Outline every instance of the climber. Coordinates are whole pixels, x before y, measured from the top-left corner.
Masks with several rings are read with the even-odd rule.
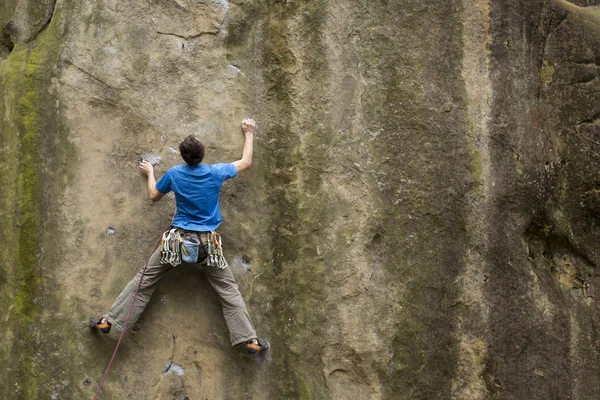
[[[171,167],[160,180],[156,182],[153,165],[147,161],[140,161],[139,168],[146,175],[149,195],[153,202],[159,201],[167,193],[174,190],[177,211],[170,229],[163,235],[162,246],[158,246],[150,257],[144,273],[142,269],[126,286],[106,314],[101,317],[90,320],[90,327],[107,334],[113,325],[122,331],[135,293],[139,289],[135,303],[125,329],[133,326],[148,303],[160,279],[174,266],[181,262],[192,262],[200,266],[209,282],[218,293],[222,306],[232,345],[237,346],[248,354],[256,354],[268,350],[269,342],[258,339],[252,322],[233,275],[223,256],[220,237],[215,231],[222,221],[219,205],[219,192],[224,181],[234,177],[240,172],[250,168],[252,161],[255,124],[254,120],[247,118],[242,121],[242,130],[245,136],[242,158],[232,163],[224,163],[209,165],[202,163],[204,155],[204,145],[191,134],[179,146],[181,156],[186,163]],[[190,254],[199,258],[190,260]],[[191,236],[192,240],[184,241]],[[197,243],[194,251],[193,244]],[[181,248],[182,243],[187,245]],[[141,275],[143,280],[140,286]]]

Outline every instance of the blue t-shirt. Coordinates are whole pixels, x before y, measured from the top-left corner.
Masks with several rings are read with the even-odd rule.
[[[171,191],[175,193],[177,212],[173,222],[173,226],[188,230],[199,231],[211,231],[216,229],[222,221],[219,204],[219,198],[220,190],[224,181],[237,175],[236,167],[232,163],[211,165],[201,164],[194,166],[190,166],[186,164],[177,165],[169,169],[166,173],[156,184],[156,189],[165,194]]]

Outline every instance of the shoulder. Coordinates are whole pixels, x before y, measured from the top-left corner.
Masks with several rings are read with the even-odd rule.
[[[180,164],[173,166],[168,169],[165,174],[172,174],[184,171],[185,167],[185,164]]]
[[[176,165],[171,167],[166,171],[165,172],[161,178],[161,180],[170,180],[175,178],[178,176],[180,176],[184,169],[183,170],[184,165],[179,164],[181,165]]]
[[[218,163],[216,164],[211,164],[209,167],[214,171],[225,171],[235,167],[236,166],[232,164],[234,163]]]
[[[218,164],[214,164],[210,165],[211,171],[211,172],[215,173],[224,179],[226,179],[234,177],[237,175],[237,170],[234,164],[232,163],[216,163]]]
[[[215,163],[217,164],[212,164],[207,166],[212,170],[222,170],[230,168],[230,166],[234,166],[233,165],[232,163]]]

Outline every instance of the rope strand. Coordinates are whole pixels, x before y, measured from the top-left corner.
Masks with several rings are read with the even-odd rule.
[[[98,396],[105,381],[123,337],[126,331],[128,322],[131,314],[139,291],[141,287],[146,270],[151,257],[159,246],[162,240],[162,235],[156,246],[147,259],[142,271],[139,284],[134,294],[132,303],[130,307],[127,315],[120,335],[114,351],[107,367],[101,381],[95,394],[92,400],[97,400]]]

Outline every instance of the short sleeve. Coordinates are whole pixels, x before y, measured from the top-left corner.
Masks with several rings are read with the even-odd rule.
[[[237,176],[237,170],[234,164],[232,163],[221,163],[213,165],[215,169],[217,173],[217,174],[222,181],[224,181],[228,179],[233,178]]]
[[[165,194],[169,193],[172,189],[172,169],[169,169],[161,179],[157,182],[155,186],[157,190],[164,194]]]

